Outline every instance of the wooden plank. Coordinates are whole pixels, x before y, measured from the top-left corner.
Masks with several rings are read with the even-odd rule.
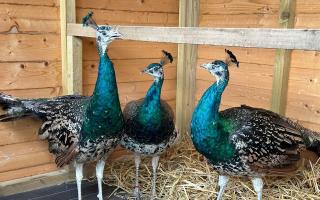
[[[177,44],[161,43],[149,42],[149,43],[138,41],[130,41],[118,40],[113,42],[112,42],[108,48],[108,54],[112,61],[118,60],[139,59],[143,59],[150,58],[158,60],[161,56],[161,50],[165,50],[171,53],[175,59],[177,56]],[[91,60],[90,61],[94,60],[95,61],[99,60],[97,52],[95,40],[86,38],[83,41],[83,49],[85,49],[85,53],[82,55],[85,61]],[[117,66],[114,67],[117,68]],[[145,66],[140,66],[143,67]]]
[[[27,34],[8,34],[4,35],[1,35],[0,40],[0,46],[4,47],[0,53],[0,62],[16,62],[23,61],[21,62],[30,61],[38,61],[42,62],[47,61],[56,61],[60,60],[60,46],[59,42],[60,38],[56,35],[42,34],[37,35]]]
[[[178,47],[177,79],[176,110],[176,126],[181,134],[188,133],[190,128],[189,126],[195,102],[195,89],[196,78],[195,71],[196,73],[197,51],[197,45],[185,44],[179,44]],[[195,27],[199,25],[199,13],[200,5],[198,0],[193,1],[191,0],[180,0],[179,11],[179,27]]]
[[[23,0],[25,1],[17,0],[0,0],[0,3],[3,4],[12,4],[17,5],[15,4],[25,5],[29,5],[36,6],[40,5],[51,6],[58,6],[59,4],[59,0],[45,0],[47,1],[39,0]]]
[[[3,20],[1,24],[0,25],[0,34],[14,33],[35,34],[56,34],[60,33],[60,30],[59,21],[55,20],[46,20],[28,19],[16,18],[14,19],[8,16],[3,16],[1,19]]]
[[[269,65],[274,66],[275,49],[248,48],[247,48],[234,47],[229,50],[232,50],[240,61],[240,71],[247,63],[254,64]],[[292,50],[291,68],[309,69],[313,70],[320,69],[320,54],[318,51],[314,51]],[[223,59],[225,55],[224,51],[225,47],[218,46],[200,45],[198,48],[198,59]]]
[[[199,27],[207,27],[228,28],[278,28],[279,26],[277,22],[278,15],[276,14],[234,14],[230,15],[226,14],[222,15],[207,15],[203,14],[205,15],[201,15]]]
[[[122,1],[117,0],[99,1],[99,3],[98,3],[94,1],[83,0],[79,0],[78,2],[77,0],[77,7],[81,8],[94,9],[102,10],[119,11],[146,11],[150,12],[167,13],[178,13],[179,11],[179,1],[177,0],[171,1],[173,0],[160,0],[162,1],[154,0],[135,1],[129,0],[120,0]]]
[[[217,14],[232,15],[239,14],[243,15],[252,14],[275,14],[278,12],[279,8],[279,0],[270,0],[266,1],[256,0],[240,0],[242,1],[236,0],[202,0],[200,1],[201,5],[201,14]]]
[[[289,72],[291,57],[291,51],[283,49],[276,49],[276,59],[274,68],[272,96],[271,106],[271,110],[282,115],[285,114],[286,104],[287,88],[288,86]],[[295,11],[296,5],[296,0],[280,0],[279,22],[282,28],[294,28]]]
[[[38,174],[32,176],[30,172],[30,177],[27,177],[19,179],[0,182],[0,194],[6,195],[13,194],[20,192],[29,191],[34,189],[46,187],[63,183],[63,182],[67,182],[74,179],[74,176],[70,174],[67,170],[63,169],[61,169],[57,171],[52,172],[43,174],[39,174],[39,172],[47,172],[52,170],[55,168],[51,165],[49,165],[45,164],[37,167],[31,168],[30,168],[31,173],[33,171],[34,173],[32,174]],[[20,173],[19,171],[18,174]]]
[[[159,59],[155,59],[151,58],[150,59],[146,58],[147,59],[133,59],[117,60],[113,60],[115,70],[117,77],[117,82],[125,82],[127,83],[141,81],[151,81],[154,79],[150,76],[145,74],[140,74],[141,70],[148,66],[150,63],[159,62]],[[83,82],[84,85],[89,84],[95,84],[97,76],[98,66],[98,61],[84,61],[84,69],[83,73],[84,77]],[[174,60],[173,64],[169,64],[164,67],[164,75],[165,79],[176,79],[176,61]]]
[[[0,136],[1,138],[0,142],[0,146],[6,145],[19,144],[17,143],[29,142],[33,141],[38,140],[38,130],[40,126],[40,122],[35,120],[27,119],[29,120],[20,120],[13,122],[1,123],[0,126]]]
[[[239,68],[233,67],[232,66],[229,68],[230,74],[230,79],[229,84],[245,86],[271,90],[272,86],[272,80],[273,66],[271,65],[267,65],[252,63],[243,63],[242,65],[241,63]],[[215,82],[215,79],[212,74],[211,74],[206,70],[202,68],[199,68],[200,64],[211,62],[213,61],[212,59],[208,60],[199,59],[198,61],[196,75],[197,80],[201,80],[208,81],[212,83]],[[305,86],[301,86],[297,88],[301,88]]]
[[[40,62],[8,62],[0,63],[0,72],[1,70],[0,77],[0,91],[19,89],[19,90],[26,89],[35,88],[56,87],[61,85],[61,75],[60,71],[61,67],[61,63],[53,61],[44,61]]]
[[[239,106],[242,104],[246,104],[255,107],[265,108],[268,109],[270,105],[271,94],[271,90],[259,88],[253,88],[255,87],[237,85],[229,84],[224,93],[222,99],[221,103],[224,105],[229,105],[230,107],[234,107]],[[207,88],[211,86],[213,82],[205,81],[201,80],[197,80],[196,85],[197,85],[196,100],[200,100],[201,97]]]
[[[301,95],[294,92],[288,92],[287,103],[286,116],[296,119],[312,123],[320,124],[320,103],[319,98],[320,98],[319,94],[317,95]]]
[[[247,63],[256,64],[267,65],[274,66],[274,61],[275,60],[271,59],[275,57],[275,50],[273,49],[251,48],[231,47],[233,48],[227,48],[230,49],[235,54],[240,63],[240,68],[239,66],[240,71]],[[225,46],[216,46],[204,45],[200,45],[198,48],[198,59],[214,60],[215,59],[224,59],[225,57]],[[312,51],[307,51],[311,54]]]
[[[19,90],[11,90],[1,91],[6,93],[17,97],[26,98],[30,98],[49,97],[53,97],[58,96],[62,94],[62,90],[61,86],[57,86],[59,87],[40,88],[36,88]]]
[[[82,43],[81,39],[73,36],[67,36],[66,27],[67,23],[75,23],[76,19],[76,9],[75,0],[70,0],[68,1],[64,0],[60,0],[61,30],[61,48],[62,70],[62,86],[64,94],[82,94]]]
[[[16,179],[20,179],[25,178],[30,176],[34,176],[40,174],[42,174],[50,172],[57,170],[56,164],[54,163],[47,163],[45,164],[33,167],[24,168],[10,171],[4,172],[0,172],[0,182],[8,181]],[[23,191],[25,190],[20,190]]]
[[[11,5],[3,4],[5,5],[0,5],[0,16],[7,16],[14,19],[17,18],[33,19],[42,20],[59,20],[59,8],[57,7],[40,6],[28,5]]]
[[[138,100],[136,99],[144,98],[148,89],[150,85],[151,84],[145,84],[149,82],[139,82],[135,83],[119,83],[118,85],[119,91],[121,91],[120,96],[119,94],[120,102],[123,105],[133,100]],[[174,80],[166,80],[167,84],[165,84],[161,94],[161,98],[166,101],[175,100],[176,98],[176,91],[175,87],[176,85],[176,81]],[[84,94],[87,95],[91,95],[94,88],[94,85],[84,85]]]
[[[127,25],[132,25],[165,26],[177,26],[178,24],[178,14],[174,13],[158,12],[143,12],[123,11],[101,10],[94,10],[94,17],[97,24],[104,24]],[[85,16],[91,9],[77,9],[77,21],[81,23],[81,17]]]
[[[133,26],[118,26],[119,30],[123,35],[123,39],[133,40],[163,42],[197,44],[204,44],[247,47],[270,48],[295,49],[314,50],[320,50],[320,29],[307,29],[309,30],[301,29],[270,29],[248,28],[206,28],[202,27],[198,28],[190,27],[155,27]],[[95,33],[92,28],[84,27],[80,24],[74,24],[68,24],[68,35],[88,37],[95,37]]]

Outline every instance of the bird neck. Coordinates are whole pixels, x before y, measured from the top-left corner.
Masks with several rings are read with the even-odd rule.
[[[193,117],[196,120],[201,120],[202,124],[202,125],[206,125],[206,121],[208,123],[215,122],[219,120],[219,109],[222,95],[228,83],[228,78],[224,79],[221,79],[213,84],[213,85],[209,87],[201,98],[194,112]]]
[[[160,110],[161,104],[160,105],[161,90],[163,83],[164,79],[162,78],[156,78],[155,80],[149,89],[142,104],[141,108],[138,115],[141,122],[142,121],[143,122],[150,123],[150,120],[158,118],[160,114]]]
[[[221,79],[208,88],[202,97],[194,111],[191,122],[191,137],[195,147],[197,150],[213,163],[232,158],[234,154],[234,149],[229,143],[229,135],[228,131],[225,131],[224,128],[225,124],[229,126],[230,122],[224,119],[220,119],[219,110],[221,99],[222,94],[226,87],[228,83],[228,78],[226,79]]]
[[[86,114],[83,126],[83,133],[91,139],[96,138],[103,135],[114,135],[118,134],[123,125],[123,121],[116,80],[113,64],[106,53],[104,54],[100,54],[100,59],[99,64],[98,75],[94,91],[91,97],[91,99],[86,110]]]

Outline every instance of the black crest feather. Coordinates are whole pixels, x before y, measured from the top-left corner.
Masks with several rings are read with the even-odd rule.
[[[83,26],[90,26],[96,29],[98,28],[97,24],[95,22],[92,18],[93,14],[93,11],[89,11],[87,15],[84,17],[83,16],[82,22]]]
[[[173,56],[168,52],[164,50],[162,50],[163,56],[160,61],[161,66],[162,65],[165,65],[169,63],[172,63],[173,61]]]
[[[239,67],[239,63],[236,57],[230,50],[226,49],[225,50],[225,51],[228,55],[230,59],[231,62],[235,64],[236,64],[237,67]]]

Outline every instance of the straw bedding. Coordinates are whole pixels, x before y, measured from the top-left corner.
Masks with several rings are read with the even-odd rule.
[[[217,186],[218,174],[211,168],[200,154],[196,152],[190,140],[186,137],[177,145],[161,157],[158,170],[157,187],[158,198],[168,200],[200,200],[215,199],[218,190]],[[271,177],[265,178],[264,194],[264,199],[294,199],[298,200],[311,199],[320,199],[319,181],[320,177],[320,160],[306,169],[298,172],[296,176],[281,177]],[[121,189],[130,194],[132,193],[133,184],[135,176],[135,168],[133,158],[131,157],[112,162],[105,170],[105,182]],[[229,183],[225,191],[223,199],[244,199],[248,200],[257,198],[252,186],[251,181],[245,178],[239,178],[235,177],[230,179]],[[140,170],[140,186],[144,199],[149,199],[148,194],[150,194],[152,173],[151,162],[151,158],[143,158]],[[123,198],[127,199],[128,195]]]

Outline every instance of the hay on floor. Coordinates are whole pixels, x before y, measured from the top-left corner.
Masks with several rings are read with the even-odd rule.
[[[217,185],[218,175],[203,158],[200,154],[195,151],[189,138],[184,138],[181,142],[160,158],[157,182],[157,193],[159,199],[174,200],[200,200],[215,199],[217,192]],[[308,169],[298,172],[296,176],[284,177],[270,177],[264,179],[265,186],[263,192],[264,199],[294,199],[298,200],[313,199],[320,199],[319,187],[320,171],[320,160]],[[133,186],[135,175],[135,169],[133,157],[130,159],[122,159],[114,162],[106,168],[105,173],[106,182],[120,188],[128,193],[132,193]],[[250,180],[243,178],[231,178],[224,194],[224,199],[241,199],[248,200],[257,198]],[[140,174],[140,187],[144,196],[150,195],[152,173],[151,162],[151,158],[144,158],[141,163]]]

